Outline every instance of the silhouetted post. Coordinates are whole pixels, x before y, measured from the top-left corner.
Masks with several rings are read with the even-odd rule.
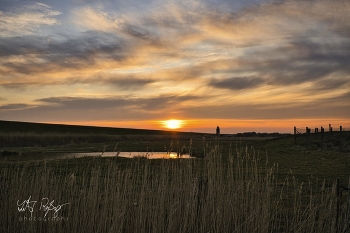
[[[315,139],[317,139],[318,129],[319,128],[315,128]]]
[[[343,130],[341,125],[340,128],[340,132],[344,131]]]
[[[324,129],[321,125],[321,140],[323,143],[324,135]]]
[[[217,126],[216,131],[216,136],[219,137],[220,135],[220,130],[219,126]]]
[[[294,127],[294,145],[296,145],[296,133],[297,131],[295,125]]]
[[[309,132],[310,132],[308,127],[306,127],[306,140],[308,144],[309,140],[310,134]]]
[[[331,124],[329,124],[329,140],[331,140],[332,130]]]

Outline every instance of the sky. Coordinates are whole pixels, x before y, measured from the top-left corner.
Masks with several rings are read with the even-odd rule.
[[[12,0],[0,0],[0,120],[88,125],[151,129],[165,129],[164,122],[169,119],[182,120],[182,131],[215,133],[216,126],[220,125],[221,133],[254,132],[292,132],[295,125],[299,128],[328,126],[328,124],[350,126],[350,0],[202,0],[99,0],[46,0],[38,1]]]

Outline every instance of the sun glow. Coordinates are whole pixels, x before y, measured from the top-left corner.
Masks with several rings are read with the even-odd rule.
[[[173,129],[177,129],[182,127],[183,123],[183,122],[184,121],[180,120],[170,119],[172,120],[168,120],[164,121],[164,125],[166,128]]]

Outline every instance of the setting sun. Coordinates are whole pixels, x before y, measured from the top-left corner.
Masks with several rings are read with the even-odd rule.
[[[164,121],[164,124],[166,128],[172,129],[176,129],[181,127],[183,123],[183,121],[182,120],[178,120],[172,119],[170,120]]]

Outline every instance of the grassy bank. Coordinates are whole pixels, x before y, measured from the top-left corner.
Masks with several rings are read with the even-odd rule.
[[[255,149],[255,153],[263,157],[268,156],[270,163],[279,163],[279,172],[283,178],[291,172],[300,180],[306,181],[310,178],[328,179],[330,183],[339,177],[345,185],[350,174],[349,170],[350,164],[350,152],[345,149],[341,151],[337,148],[322,148],[316,147],[312,144],[308,145],[294,145],[293,141],[293,137],[289,137],[261,140],[252,140],[255,138],[249,138],[221,137],[218,139],[213,136],[205,137],[191,137],[191,135],[159,135],[145,136],[141,135],[111,136],[106,137],[95,135],[88,135],[87,138],[95,138],[93,142],[84,141],[85,135],[77,135],[76,138],[61,145],[49,145],[51,140],[56,144],[65,140],[52,134],[52,138],[33,135],[28,135],[29,140],[38,140],[38,146],[0,147],[1,155],[1,160],[17,161],[20,154],[20,160],[25,160],[26,156],[33,158],[33,155],[38,154],[38,158],[50,158],[50,153],[67,152],[110,152],[114,151],[131,152],[136,151],[151,152],[155,151],[162,152],[174,152],[183,151],[190,152],[198,156],[202,156],[209,151],[211,147],[219,145],[224,156],[228,154],[232,148],[239,147],[244,148],[246,147]],[[23,143],[19,136],[16,140],[20,143]],[[350,146],[350,139],[345,142]],[[7,152],[10,156],[4,156]],[[44,142],[48,142],[47,146]]]
[[[104,127],[82,126],[72,125],[50,124],[22,122],[4,121],[0,121],[0,148],[26,148],[30,147],[35,148],[60,147],[78,147],[85,148],[97,146],[101,144],[114,144],[118,142],[139,142],[160,141],[183,140],[188,140],[191,138],[201,138],[207,136],[208,134],[185,132],[154,130],[141,129],[119,128]]]
[[[0,132],[7,133],[31,133],[42,134],[46,133],[63,134],[79,134],[88,135],[92,134],[105,135],[170,135],[175,133],[179,134],[183,134],[183,132],[168,131],[162,130],[135,129],[130,128],[102,127],[89,126],[71,125],[58,124],[36,123],[28,122],[6,121],[0,120]]]
[[[157,160],[110,158],[87,158],[67,160],[43,161],[32,163],[1,163],[1,199],[6,201],[1,203],[0,212],[1,232],[336,232],[336,229],[345,229],[348,219],[346,215],[346,194],[338,201],[335,184],[323,181],[304,183],[300,183],[290,173],[282,182],[277,179],[279,166],[271,164],[247,148],[235,149],[223,156],[219,147],[212,147],[205,159],[171,160]],[[17,210],[26,199],[33,209],[27,208],[22,213]],[[48,203],[46,198],[53,202],[46,216],[41,205]],[[62,205],[57,212],[57,219],[53,221],[55,209]]]

